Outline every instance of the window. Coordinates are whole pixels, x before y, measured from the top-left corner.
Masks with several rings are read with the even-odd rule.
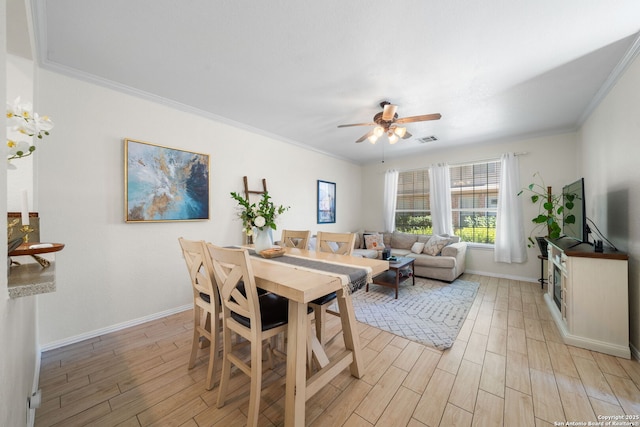
[[[398,178],[398,187],[396,213],[396,229],[399,231],[418,234],[432,234],[432,227],[430,210],[429,189],[429,176],[428,169],[400,172]]]
[[[495,240],[495,235],[497,208],[500,173],[500,160],[490,162],[456,166],[450,167],[451,183],[452,210],[454,231],[463,241],[493,244]]]
[[[461,237],[463,241],[478,243],[494,244],[495,240],[495,232],[500,173],[500,160],[480,163],[454,166],[450,166],[452,214],[452,220],[455,234]],[[429,199],[429,178],[428,169],[402,172],[399,175],[396,214],[396,229],[401,232],[432,234],[432,228]]]

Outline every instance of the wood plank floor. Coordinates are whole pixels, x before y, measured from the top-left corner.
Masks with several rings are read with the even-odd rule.
[[[444,353],[363,324],[359,329],[366,371],[361,381],[351,377],[347,369],[307,402],[306,424],[310,426],[553,426],[555,422],[575,421],[579,422],[598,421],[598,416],[640,415],[640,363],[562,344],[538,284],[465,274],[463,279],[481,282],[478,295],[454,346]],[[36,412],[36,426],[240,426],[245,424],[248,404],[248,376],[238,372],[233,377],[231,398],[223,408],[216,409],[217,387],[207,393],[204,387],[208,349],[202,349],[195,369],[187,370],[193,319],[189,311],[43,353],[40,377],[43,404]],[[284,387],[269,387],[262,393],[260,426],[283,426]],[[275,380],[284,375],[284,365],[279,365],[265,376],[265,381]],[[341,340],[340,336],[329,345],[329,354],[340,350]]]

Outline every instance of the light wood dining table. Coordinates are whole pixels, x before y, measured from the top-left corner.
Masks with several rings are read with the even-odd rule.
[[[361,378],[364,373],[359,338],[353,305],[350,296],[344,291],[340,277],[321,272],[298,268],[287,264],[252,256],[251,261],[257,286],[261,288],[289,299],[288,314],[286,376],[285,426],[305,426],[305,402],[315,394],[348,366],[353,377]],[[344,339],[345,349],[330,360],[314,334],[309,334],[307,304],[315,299],[336,291]],[[290,248],[285,248],[286,254],[316,260],[370,269],[373,277],[389,269],[389,262],[385,261]],[[307,379],[307,347],[309,341],[313,350],[314,356],[320,363],[321,368]]]

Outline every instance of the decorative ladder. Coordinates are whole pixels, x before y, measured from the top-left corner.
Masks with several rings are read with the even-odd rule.
[[[248,183],[248,179],[246,175],[243,178],[245,198],[249,203],[251,193],[252,194],[257,194],[261,195],[267,192],[267,186],[265,177],[262,181],[263,190],[249,190]],[[247,236],[245,233],[245,244],[252,244],[253,242],[252,236]]]

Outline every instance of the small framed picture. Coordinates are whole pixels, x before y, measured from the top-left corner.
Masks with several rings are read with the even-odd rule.
[[[336,223],[336,183],[319,180],[317,182],[317,224]]]
[[[126,223],[143,222],[191,221],[209,219],[209,155],[160,146],[130,139],[124,139],[125,153],[125,219]]]

